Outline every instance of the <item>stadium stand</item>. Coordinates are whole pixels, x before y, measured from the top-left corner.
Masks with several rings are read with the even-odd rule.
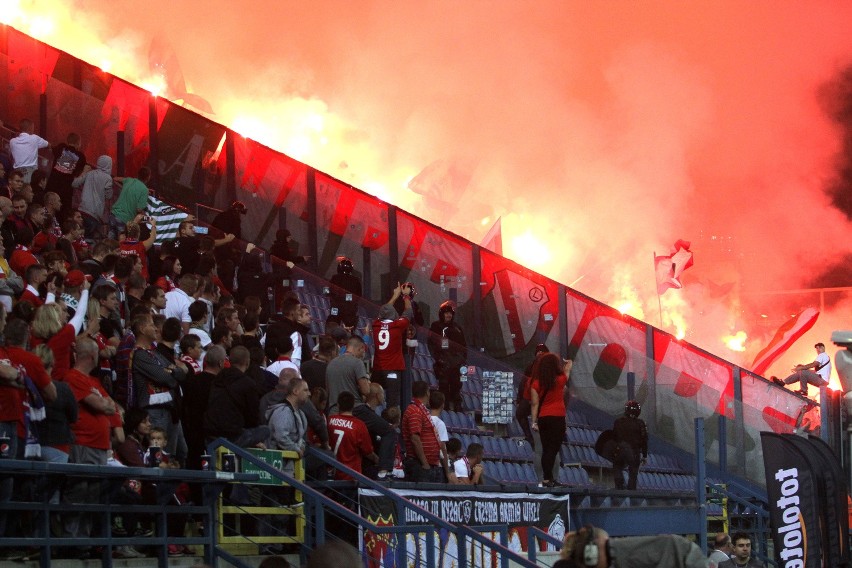
[[[714,419],[731,421],[741,436],[753,442],[761,430],[790,431],[789,419],[801,408],[802,399],[734,366],[596,301],[477,246],[296,161],[233,134],[225,128],[165,100],[155,101],[145,92],[3,25],[1,66],[10,72],[2,76],[19,102],[0,100],[0,120],[11,125],[28,115],[44,116],[38,131],[53,140],[72,128],[82,131],[87,156],[113,155],[121,176],[145,164],[153,165],[158,214],[196,215],[199,225],[213,230],[212,217],[238,198],[251,203],[236,250],[244,250],[249,243],[268,250],[276,228],[291,230],[312,262],[295,268],[278,286],[293,292],[311,315],[309,336],[320,336],[332,309],[327,291],[339,254],[362,260],[365,293],[358,306],[358,328],[367,328],[396,281],[412,279],[427,315],[449,297],[455,301],[468,338],[467,380],[462,383],[463,409],[441,413],[450,433],[461,438],[464,448],[475,442],[484,445],[486,477],[502,485],[524,485],[524,492],[538,493],[537,455],[525,438],[509,401],[510,414],[485,423],[485,416],[497,405],[485,390],[489,372],[511,373],[514,388],[535,344],[546,341],[554,352],[575,357],[566,435],[559,454],[559,481],[568,488],[546,488],[547,493],[577,496],[566,516],[571,524],[607,520],[612,535],[683,528],[698,536],[707,530],[702,503],[696,503],[696,486],[705,473],[693,438],[694,420],[711,415],[726,386],[685,375],[690,367],[682,362],[698,360],[721,376],[738,378],[735,400],[741,413]],[[655,387],[642,392],[652,439],[648,461],[639,473],[639,491],[629,496],[611,489],[609,462],[594,452],[595,443],[637,385]],[[722,445],[727,459],[706,456],[714,480],[739,483],[745,504],[732,504],[726,512],[713,503],[712,514],[723,513],[757,532],[765,554],[759,446]],[[315,511],[327,508],[346,518],[325,496],[325,487],[342,501],[352,485],[315,486],[294,483],[305,496],[304,507]],[[433,361],[421,329],[411,361],[410,375],[438,390]],[[629,335],[625,368],[600,370],[604,359],[598,346],[621,341]],[[641,527],[612,514],[613,509],[654,502],[659,508],[647,513],[648,527]],[[160,163],[172,163],[191,144],[199,156],[184,178],[171,170],[162,171]],[[382,496],[408,508],[413,504],[385,489],[404,485],[391,480],[382,485],[354,477]],[[27,61],[36,53],[52,53],[77,70],[70,74],[62,67],[41,71],[43,61]],[[745,401],[766,399],[768,389],[779,419],[748,406]],[[138,132],[121,131],[110,117],[130,114],[131,124],[147,125]],[[45,93],[34,92],[29,78],[37,67],[47,79]],[[83,88],[81,80],[106,76],[100,95]],[[279,319],[277,297],[262,299],[273,322]],[[40,541],[0,543],[0,548],[31,544],[51,552],[45,538]],[[597,388],[602,373],[614,373],[613,389]],[[160,562],[169,555],[164,532],[158,541]],[[253,464],[251,456],[233,448],[243,467]],[[281,481],[274,473],[254,464],[263,477]],[[92,115],[70,125],[67,121],[84,110]],[[49,151],[42,152],[41,168],[50,169]],[[452,531],[448,523],[428,517],[428,521]],[[708,403],[693,395],[700,388]],[[575,337],[563,332],[576,327]]]

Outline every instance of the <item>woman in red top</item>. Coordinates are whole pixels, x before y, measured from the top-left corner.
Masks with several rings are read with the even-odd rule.
[[[531,383],[532,429],[540,432],[542,450],[541,465],[543,472],[543,487],[553,487],[561,485],[553,476],[554,464],[566,432],[566,409],[563,395],[573,361],[569,359],[561,363],[555,354],[545,353],[535,363],[532,370]]]
[[[155,285],[163,290],[167,293],[175,289],[176,287],[175,283],[179,278],[182,268],[180,261],[176,256],[168,255],[162,261],[162,276],[156,280]]]
[[[55,363],[50,377],[54,380],[64,380],[65,375],[72,366],[72,352],[76,336],[80,331],[87,311],[90,282],[84,279],[81,295],[74,317],[68,320],[68,312],[63,304],[53,303],[42,305],[36,309],[31,327],[32,327],[31,345],[34,347],[45,342],[53,353]]]

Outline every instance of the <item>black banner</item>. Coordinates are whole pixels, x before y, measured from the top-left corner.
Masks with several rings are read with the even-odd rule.
[[[527,549],[527,526],[534,526],[561,541],[569,530],[569,495],[496,493],[470,491],[445,493],[411,490],[396,490],[397,494],[447,522],[472,526],[499,525],[508,527],[508,549],[524,554]],[[367,531],[363,534],[362,546],[368,557],[370,568],[388,568],[392,567],[421,568],[427,566],[427,542],[424,533],[416,538],[409,536],[405,544],[407,561],[397,563],[399,543],[392,534],[380,535]],[[409,510],[401,523],[393,500],[371,490],[359,490],[359,501],[362,516],[378,526],[393,526],[399,524],[431,524],[429,520]],[[437,566],[457,566],[459,542],[455,531],[439,530],[435,540],[434,556]],[[468,540],[464,545],[469,566],[496,568],[500,566],[499,558],[479,544]],[[484,533],[493,542],[500,542],[499,531]],[[556,550],[552,545],[540,541],[539,551]]]
[[[808,442],[810,450],[820,465],[817,469],[823,478],[826,498],[823,508],[824,526],[824,538],[826,554],[824,558],[826,566],[849,566],[852,559],[852,552],[850,552],[849,529],[848,487],[846,481],[845,473],[839,460],[827,443],[819,437],[809,435]]]
[[[816,568],[822,566],[822,548],[820,522],[821,504],[819,498],[819,473],[800,447],[798,441],[790,439],[805,440],[794,435],[761,432],[765,472],[776,561],[781,568]]]

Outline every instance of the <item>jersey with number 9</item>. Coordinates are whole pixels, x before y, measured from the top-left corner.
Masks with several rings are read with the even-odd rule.
[[[405,339],[405,335],[409,325],[408,318],[399,318],[391,321],[383,320],[375,320],[372,329],[372,334],[375,350],[373,365],[374,370],[383,371],[400,371],[405,369],[405,363],[403,355],[403,350]]]

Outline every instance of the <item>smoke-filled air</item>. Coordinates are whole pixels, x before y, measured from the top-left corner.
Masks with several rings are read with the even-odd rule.
[[[747,368],[782,323],[808,306],[822,310],[817,324],[767,372],[784,376],[795,363],[814,361],[813,343],[829,341],[831,329],[851,328],[849,292],[814,290],[849,286],[852,246],[848,238],[852,214],[852,136],[852,3],[721,0],[717,2],[544,0],[536,1],[397,2],[164,0],[2,0],[0,21],[202,113],[236,130],[478,243],[501,217],[504,255]],[[676,239],[690,241],[695,265],[683,274],[683,289],[664,292],[658,307],[652,255],[669,254]]]

